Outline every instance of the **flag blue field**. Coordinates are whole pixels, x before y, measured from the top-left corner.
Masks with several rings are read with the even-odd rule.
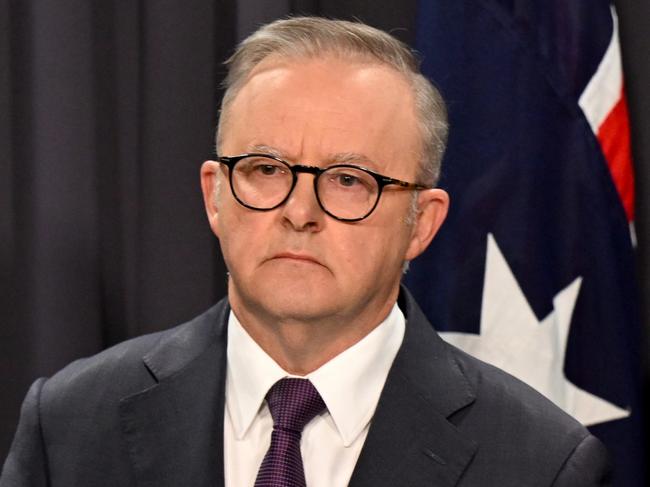
[[[584,424],[606,444],[613,458],[615,486],[644,486],[639,361],[640,332],[634,267],[633,176],[629,154],[629,131],[618,48],[616,14],[606,0],[458,0],[451,2],[420,0],[418,18],[417,47],[423,58],[423,71],[439,86],[449,106],[451,132],[440,185],[451,194],[449,218],[427,252],[413,263],[405,280],[432,322],[449,341],[527,381]]]

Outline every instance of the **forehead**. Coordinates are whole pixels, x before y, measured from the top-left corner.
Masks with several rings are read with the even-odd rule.
[[[310,158],[319,163],[331,154],[352,153],[368,156],[370,165],[383,166],[400,161],[407,168],[420,157],[420,141],[411,86],[402,74],[389,67],[379,64],[326,57],[315,59],[291,59],[269,58],[255,68],[227,109],[227,122],[223,128],[222,149],[223,154],[242,152],[256,146],[274,147],[285,157],[299,159]]]

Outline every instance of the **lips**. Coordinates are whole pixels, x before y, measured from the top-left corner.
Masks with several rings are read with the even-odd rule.
[[[312,263],[322,265],[318,260],[318,259],[308,254],[301,253],[287,252],[282,252],[273,256],[271,260],[282,259],[292,260],[298,262]]]

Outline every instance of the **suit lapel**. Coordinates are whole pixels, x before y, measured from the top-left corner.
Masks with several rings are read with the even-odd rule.
[[[157,382],[151,387],[124,399],[120,402],[121,425],[138,485],[159,487],[184,485],[201,486],[223,486],[223,426],[225,393],[227,304],[223,301],[205,314],[163,336],[157,346],[144,357],[144,364]]]
[[[473,457],[477,446],[473,440],[462,435],[449,420],[449,416],[472,403],[474,399],[474,391],[453,358],[449,348],[437,335],[407,291],[403,290],[399,307],[406,311],[407,323],[404,341],[389,374],[366,440],[350,482],[351,487],[413,486],[430,485],[445,487],[456,485],[462,474]]]
[[[162,487],[182,485],[223,487],[223,426],[225,394],[227,302],[222,301],[205,314],[163,336],[160,342],[143,360],[155,381],[153,386],[122,400],[120,406],[122,433],[132,462],[137,485]],[[473,439],[464,437],[449,420],[449,416],[474,402],[474,394],[467,380],[454,360],[449,348],[436,334],[407,291],[403,290],[399,308],[406,310],[407,326],[404,341],[389,374],[368,435],[350,482],[351,487],[378,487],[420,485],[455,486],[478,448]]]

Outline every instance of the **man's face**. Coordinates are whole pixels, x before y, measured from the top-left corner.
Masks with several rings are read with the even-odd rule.
[[[313,187],[313,174],[299,174],[297,183],[287,202],[275,210],[263,212],[244,208],[233,198],[226,176],[228,170],[209,160],[202,169],[202,182],[211,225],[218,238],[230,274],[229,298],[235,312],[275,320],[315,321],[334,318],[344,323],[360,318],[381,321],[397,295],[403,262],[423,252],[446,213],[446,194],[440,190],[425,191],[418,196],[427,216],[424,223],[407,224],[412,192],[386,188],[375,211],[366,219],[355,223],[345,223],[327,216],[318,205]],[[230,156],[250,152],[272,152],[290,163],[325,167],[347,156],[356,159],[355,163],[391,177],[416,183],[421,148],[411,90],[403,76],[384,66],[326,58],[309,60],[268,59],[257,67],[229,106],[219,155]],[[221,179],[220,198],[214,203],[214,174]]]

